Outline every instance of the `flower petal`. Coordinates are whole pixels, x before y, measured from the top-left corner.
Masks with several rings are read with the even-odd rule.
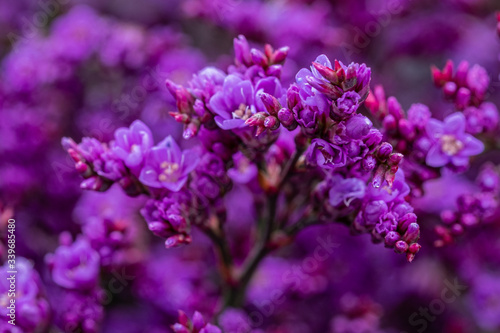
[[[428,136],[433,140],[435,140],[442,136],[444,132],[444,123],[435,119],[430,119],[426,126],[426,131]]]
[[[444,129],[445,133],[450,134],[457,135],[461,135],[465,130],[466,121],[464,116],[462,112],[457,112],[449,116],[444,119]]]
[[[484,150],[484,146],[483,142],[470,135],[466,135],[463,141],[464,145],[464,148],[460,151],[460,155],[470,156],[479,154]]]
[[[450,157],[445,154],[441,151],[440,147],[437,143],[430,148],[430,149],[426,157],[426,163],[428,166],[435,167],[441,167],[445,165],[449,162],[450,158]]]

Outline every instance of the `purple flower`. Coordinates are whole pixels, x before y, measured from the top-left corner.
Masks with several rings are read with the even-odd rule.
[[[58,247],[54,254],[48,256],[47,261],[51,269],[52,277],[55,283],[62,287],[70,289],[77,289],[82,290],[95,288],[98,281],[100,269],[100,256],[95,250],[91,248],[90,244],[85,238],[81,237],[70,245],[64,244]]]
[[[349,206],[353,200],[358,199],[364,197],[365,193],[365,182],[359,179],[355,178],[347,178],[345,179],[338,175],[335,175],[331,181],[332,186],[329,192],[329,202],[332,206],[336,207],[342,205]]]
[[[240,128],[245,126],[245,120],[246,120],[255,113],[254,100],[254,88],[252,84],[249,80],[244,80],[235,75],[228,75],[224,80],[223,88],[210,99],[209,106],[216,115],[214,119],[219,127],[225,130]]]
[[[120,128],[115,131],[115,140],[111,146],[112,150],[117,157],[124,161],[125,165],[130,168],[135,169],[141,166],[144,161],[145,156],[154,143],[151,131],[144,123],[139,120],[135,120],[131,125],[130,128]]]
[[[462,113],[454,113],[446,118],[443,122],[433,119],[429,121],[426,127],[427,134],[434,142],[427,154],[426,161],[427,165],[434,167],[442,167],[446,165],[451,164],[456,167],[463,167],[467,166],[469,156],[476,155],[483,151],[484,147],[482,142],[470,135],[465,133],[465,129],[466,123],[465,118]]]
[[[313,140],[306,153],[306,159],[308,163],[314,166],[317,165],[327,169],[332,169],[346,165],[346,155],[342,148],[338,146],[318,138]]]
[[[216,68],[212,67],[206,67],[196,74],[192,76],[194,77],[189,81],[189,85],[193,93],[196,97],[201,99],[206,102],[208,102],[212,96],[222,88],[226,74],[222,71]]]
[[[16,269],[15,280],[10,279],[12,270],[7,263],[0,267],[0,304],[1,308],[0,313],[0,321],[6,324],[13,319],[16,325],[20,328],[19,332],[34,332],[43,331],[49,321],[50,315],[49,305],[47,301],[44,297],[39,275],[33,268],[32,264],[26,259],[22,257],[17,257],[16,262]],[[15,289],[16,293],[15,298],[8,296],[13,292],[9,292],[11,285],[15,281]],[[9,324],[8,326],[13,328],[17,326]],[[7,328],[1,332],[10,332]],[[4,327],[0,323],[0,329]],[[12,299],[16,303],[11,303]]]
[[[198,154],[191,150],[186,150],[182,152],[178,145],[172,137],[168,137],[150,150],[146,157],[145,165],[141,171],[139,179],[145,185],[155,188],[165,188],[171,191],[176,192],[180,190],[187,181],[189,173],[195,169],[199,161]]]
[[[353,91],[349,91],[344,94],[337,100],[335,104],[332,104],[332,108],[331,117],[335,119],[336,118],[344,119],[348,118],[354,114],[359,107],[361,100],[360,95]]]

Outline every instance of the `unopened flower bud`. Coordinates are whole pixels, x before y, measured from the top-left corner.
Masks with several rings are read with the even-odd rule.
[[[268,60],[265,55],[264,53],[259,50],[252,48],[250,51],[251,57],[253,62],[257,65],[262,67],[266,67],[268,64]]]
[[[391,248],[399,241],[401,237],[398,233],[394,231],[389,231],[391,232],[388,232],[384,239],[385,245],[386,247]]]
[[[394,249],[396,253],[403,253],[407,251],[409,246],[408,245],[407,243],[402,240],[400,240],[396,242]]]
[[[413,243],[418,240],[418,239],[420,235],[420,228],[418,224],[416,223],[410,223],[408,227],[406,233],[404,234],[402,239],[406,242],[409,243]]]
[[[392,145],[386,142],[383,142],[380,146],[378,151],[377,153],[377,157],[382,161],[386,161],[389,156],[392,153],[393,149]]]
[[[367,135],[370,130],[373,126],[371,121],[366,117],[362,115],[355,115],[346,122],[346,134],[350,137],[357,140],[362,138]]]
[[[470,104],[471,98],[471,94],[470,90],[464,87],[463,87],[458,90],[456,98],[456,105],[459,110],[463,110],[464,109]]]
[[[271,130],[277,130],[280,125],[280,123],[276,117],[272,116],[268,116],[264,121],[264,127],[268,128]]]
[[[267,111],[272,115],[277,115],[278,111],[281,109],[281,105],[277,99],[273,96],[264,92],[259,95]]]

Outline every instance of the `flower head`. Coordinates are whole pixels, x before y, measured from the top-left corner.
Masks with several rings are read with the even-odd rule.
[[[189,173],[195,169],[199,160],[198,154],[191,150],[182,151],[173,138],[169,135],[166,139],[150,150],[146,157],[145,164],[140,174],[139,179],[145,185],[155,188],[165,188],[171,191],[176,192],[180,190],[187,181]]]
[[[433,119],[429,120],[426,129],[427,135],[434,141],[426,157],[426,164],[432,167],[442,167],[450,164],[455,167],[459,168],[467,166],[469,156],[476,155],[483,151],[484,147],[482,142],[470,135],[465,133],[465,129],[466,123],[465,118],[462,113],[454,113],[446,118],[443,122]]]
[[[342,147],[331,143],[322,139],[317,138],[313,140],[306,153],[306,160],[312,165],[317,165],[323,168],[331,169],[344,166],[346,163],[346,155]]]
[[[98,281],[100,269],[100,256],[95,250],[91,248],[90,244],[87,239],[81,237],[71,244],[63,244],[57,248],[54,254],[47,257],[47,260],[51,269],[53,279],[56,284],[62,287],[70,289],[78,289],[82,290],[95,288]]]
[[[117,157],[124,161],[125,165],[130,168],[135,168],[139,166],[144,162],[145,156],[149,150],[153,145],[153,139],[151,131],[144,123],[139,120],[136,120],[131,124],[130,128],[120,128],[115,131],[115,140],[111,146],[114,153]]]
[[[223,88],[210,99],[209,106],[216,115],[215,120],[218,126],[223,129],[227,130],[244,127],[245,126],[245,121],[255,113],[254,100],[254,88],[251,81],[242,79],[235,75],[228,75],[224,80]]]

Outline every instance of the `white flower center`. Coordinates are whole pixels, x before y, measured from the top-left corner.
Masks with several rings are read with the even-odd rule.
[[[457,153],[463,149],[464,145],[461,141],[460,141],[453,135],[444,135],[440,138],[441,144],[441,148],[444,153],[450,156],[456,155]]]
[[[179,168],[179,164],[174,162],[170,162],[164,161],[166,162],[161,163],[160,167],[162,168],[162,172],[158,177],[159,180],[163,182],[170,180],[168,179],[172,180],[172,176]]]

